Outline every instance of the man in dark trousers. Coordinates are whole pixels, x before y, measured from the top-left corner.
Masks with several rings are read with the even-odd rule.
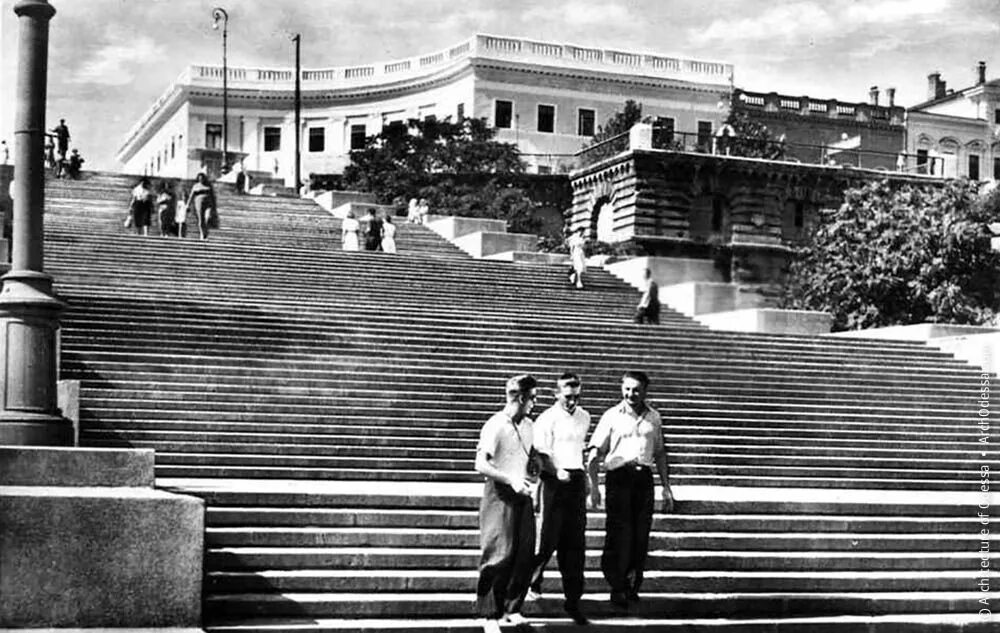
[[[564,609],[577,625],[587,625],[589,621],[579,608],[584,586],[586,507],[589,482],[584,466],[584,455],[591,418],[590,414],[579,405],[581,382],[577,374],[565,373],[556,382],[556,403],[539,415],[535,422],[535,446],[541,461],[540,507],[541,523],[538,551],[535,557],[529,595],[529,599],[540,599],[544,570],[554,552],[559,552],[557,557],[565,598]]]
[[[635,318],[635,322],[640,324],[646,322],[653,324],[659,324],[660,304],[658,293],[658,286],[652,278],[651,270],[647,268],[644,273],[644,282],[643,293],[638,304]]]
[[[57,150],[61,159],[66,159],[66,155],[69,146],[70,134],[64,119],[60,119],[60,124],[52,130],[55,133],[57,141]]]
[[[602,571],[611,589],[610,601],[617,607],[627,608],[629,603],[638,601],[647,555],[654,504],[653,466],[658,471],[663,489],[663,512],[668,513],[673,510],[673,496],[670,488],[660,415],[645,402],[649,377],[642,371],[628,371],[623,376],[621,386],[623,401],[604,412],[589,442],[588,469],[591,480],[591,500],[596,508],[602,502],[598,483],[598,467],[602,458],[607,472],[605,481],[606,503],[605,539],[601,562]]]
[[[369,209],[366,225],[365,238],[365,250],[372,251],[377,251],[381,249],[381,244],[383,233],[383,228],[382,221],[378,219],[374,209]]]
[[[500,618],[511,624],[522,624],[526,621],[520,613],[531,575],[535,543],[535,521],[531,493],[534,485],[529,475],[533,446],[533,423],[528,416],[537,397],[537,382],[531,375],[518,375],[506,381],[506,406],[488,419],[481,430],[475,462],[475,469],[486,478],[479,514],[480,536],[482,550],[477,587],[477,612],[484,620],[483,626],[486,633],[500,633]]]

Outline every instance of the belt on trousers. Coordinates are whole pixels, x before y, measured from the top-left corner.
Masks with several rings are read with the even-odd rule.
[[[566,469],[570,476],[570,478],[584,476],[586,473],[586,471],[582,469]],[[546,471],[543,471],[540,475],[541,479],[552,481],[558,481],[557,477],[553,474]]]
[[[651,468],[648,466],[636,463],[637,462],[630,462],[622,465],[610,471],[611,472],[651,472]]]

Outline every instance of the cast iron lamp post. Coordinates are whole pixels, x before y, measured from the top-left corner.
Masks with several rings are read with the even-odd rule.
[[[227,173],[229,165],[228,160],[228,77],[227,54],[228,16],[228,12],[220,6],[212,9],[213,23],[213,29],[218,30],[220,19],[222,23],[223,61],[223,150],[222,173]]]

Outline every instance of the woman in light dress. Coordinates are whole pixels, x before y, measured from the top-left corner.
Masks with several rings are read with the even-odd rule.
[[[213,189],[205,173],[198,173],[195,182],[191,188],[187,202],[187,206],[193,208],[199,225],[200,239],[205,241],[208,237],[209,229],[213,223],[213,216],[217,214],[216,202]]]
[[[349,211],[342,223],[342,249],[345,251],[359,251],[359,239],[360,223],[355,217],[353,212]]]
[[[419,207],[417,198],[411,198],[409,202],[408,207],[407,221],[411,223],[420,223],[419,212]]]
[[[386,215],[383,224],[383,231],[381,243],[382,251],[386,253],[396,253],[396,249],[395,236],[397,228],[393,222],[390,215]]]
[[[576,288],[583,289],[583,276],[586,266],[585,241],[584,236],[584,229],[580,228],[577,232],[573,234],[567,239],[572,269],[570,276],[570,282],[575,284]]]

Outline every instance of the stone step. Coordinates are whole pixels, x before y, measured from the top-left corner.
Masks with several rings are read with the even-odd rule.
[[[307,445],[287,444],[194,442],[136,440],[95,442],[87,435],[87,445],[120,446],[158,449],[160,464],[199,463],[208,459],[214,464],[243,464],[243,458],[255,462],[277,456],[287,459],[282,464],[308,466],[354,464],[354,458],[372,459],[374,464],[385,461],[416,466],[424,465],[429,469],[465,469],[475,452],[475,445],[448,449],[408,446],[371,446],[360,444]],[[671,468],[677,474],[684,474],[686,466],[712,466],[721,467],[743,465],[753,469],[764,469],[769,466],[788,468],[803,467],[812,464],[815,470],[838,469],[843,472],[896,471],[903,476],[941,476],[980,471],[984,467],[1000,470],[1000,450],[993,450],[983,455],[969,450],[948,459],[915,456],[908,459],[863,452],[840,454],[834,451],[812,452],[791,447],[764,455],[751,448],[724,453],[705,451],[696,445],[687,446],[667,445]],[[191,456],[186,459],[177,455]]]
[[[978,551],[908,552],[869,552],[797,550],[785,551],[731,550],[690,550],[678,551],[650,550],[645,568],[650,571],[826,571],[964,571],[975,570],[981,556]],[[206,551],[205,567],[216,571],[292,569],[435,569],[462,570],[475,569],[481,554],[478,549],[378,547],[327,547],[213,547]],[[586,568],[599,571],[601,551],[588,548],[586,555]]]
[[[259,507],[313,509],[390,510],[478,511],[482,490],[482,478],[475,484],[415,484],[399,485],[374,482],[317,482],[242,480],[218,481],[166,478],[158,478],[157,486],[182,494],[191,494],[204,498],[208,507]],[[686,487],[673,484],[678,513],[705,515],[821,515],[839,520],[845,517],[862,516],[885,518],[971,518],[982,512],[977,506],[998,502],[993,497],[970,493],[926,493],[918,503],[911,492],[889,492],[878,490],[831,491],[804,489],[776,491],[768,488]]]
[[[987,552],[1000,546],[1000,534],[982,537],[977,528],[963,534],[831,533],[747,533],[727,531],[717,532],[668,532],[652,530],[650,534],[650,550],[697,550],[719,552],[744,551],[767,552],[804,551],[821,552],[978,552],[988,541]],[[465,549],[478,552],[480,533],[476,528],[381,528],[369,527],[362,530],[355,527],[211,527],[206,529],[206,548],[261,547],[307,548],[311,547]],[[587,548],[599,551],[604,541],[604,531],[592,530],[587,533]]]
[[[249,388],[272,387],[277,380],[286,389],[334,389],[341,385],[365,385],[379,380],[389,389],[415,385],[439,387],[440,381],[470,390],[495,388],[504,377],[503,371],[484,369],[472,374],[437,365],[429,374],[423,373],[424,366],[417,364],[403,368],[388,366],[362,366],[358,363],[333,359],[329,364],[336,376],[312,367],[296,365],[295,369],[271,368],[266,377],[256,370],[231,365],[206,363],[202,365],[187,364],[183,357],[169,363],[152,362],[148,354],[131,358],[120,354],[121,361],[104,361],[92,354],[87,354],[86,366],[95,368],[110,386],[131,384],[135,380],[141,383],[190,385],[192,381],[208,386],[245,386]],[[962,406],[979,396],[978,388],[972,381],[921,388],[908,384],[867,382],[854,386],[848,381],[832,377],[821,383],[796,381],[794,377],[743,380],[716,375],[708,372],[688,372],[670,367],[657,371],[657,391],[687,395],[727,396],[768,400],[768,394],[781,401],[866,401],[870,397],[886,404],[914,402],[926,407],[936,402],[948,409],[956,405]],[[67,353],[62,360],[63,366],[74,371],[82,369],[78,353]],[[585,375],[586,395],[590,393],[590,379]]]
[[[628,614],[633,617],[656,617],[668,613],[675,617],[788,617],[838,614],[867,615],[889,612],[900,613],[978,612],[978,591],[961,592],[835,593],[752,593],[706,594],[662,593],[644,595],[642,601],[630,606]],[[412,593],[382,594],[336,593],[260,594],[218,594],[207,597],[206,608],[210,620],[235,616],[372,617],[453,617],[474,612],[474,595]],[[581,603],[582,609],[596,617],[610,617],[623,615],[609,604],[605,596],[586,595]],[[525,616],[543,615],[557,618],[563,615],[559,601],[542,601],[525,605]]]
[[[131,424],[126,429],[115,426],[100,427],[101,421],[87,422],[86,436],[93,439],[105,438],[133,442],[170,442],[196,450],[216,446],[225,451],[258,451],[270,446],[291,452],[318,453],[335,446],[345,450],[362,447],[396,452],[410,450],[417,452],[440,449],[443,457],[453,450],[474,451],[478,437],[478,429],[470,428],[463,433],[443,433],[429,437],[418,424],[409,428],[389,429],[380,436],[368,428],[355,429],[345,425],[326,433],[297,434],[283,429],[271,433],[172,429],[153,431]],[[750,434],[744,429],[734,429],[735,433],[716,436],[698,433],[696,427],[685,427],[683,434],[677,424],[671,423],[665,431],[665,440],[668,452],[691,451],[722,456],[736,453],[749,447],[760,457],[793,453],[821,457],[834,457],[861,454],[908,459],[960,459],[965,455],[996,456],[1000,449],[982,446],[976,441],[935,445],[913,440],[902,442],[884,441],[876,435],[866,442],[829,442],[817,447],[803,446],[799,440],[806,436],[779,438],[769,437],[766,433]],[[820,438],[827,435],[825,431],[820,431]]]
[[[719,618],[713,617],[663,619],[654,615],[639,620],[627,616],[592,618],[591,625],[585,628],[573,625],[565,616],[552,618],[532,617],[530,624],[532,630],[541,633],[552,631],[587,631],[591,633],[619,633],[634,632],[640,627],[653,631],[695,633],[860,633],[993,633],[1000,617],[974,614],[944,612],[937,614],[914,614],[780,618],[776,617]],[[433,619],[393,618],[359,619],[304,618],[292,616],[287,618],[243,618],[232,620],[221,619],[207,626],[208,633],[426,633],[482,633],[482,623],[475,619]]]
[[[652,571],[644,575],[643,590],[653,593],[763,593],[808,591],[818,593],[907,592],[966,591],[976,586],[981,577],[992,583],[1000,581],[999,572],[953,571],[912,572],[895,570],[886,572],[874,571],[823,572],[819,571],[788,572],[700,571],[680,572]],[[338,593],[421,592],[472,594],[476,589],[477,571],[472,570],[386,570],[296,569],[279,570],[210,572],[206,577],[206,592],[210,594],[289,592]],[[542,601],[558,604],[562,599],[560,578],[556,566],[552,565],[546,575]],[[585,586],[595,592],[606,583],[600,571],[592,570],[585,573]]]
[[[386,409],[393,410],[404,402],[410,415],[435,415],[457,406],[478,419],[492,414],[497,408],[496,396],[492,394],[470,395],[466,392],[441,389],[438,394],[422,394],[393,391],[331,393],[326,390],[299,395],[257,390],[235,393],[196,389],[196,384],[176,389],[111,389],[95,388],[87,384],[81,391],[81,396],[100,406],[127,405],[131,402],[171,402],[202,406],[217,405],[221,408],[233,406],[265,405],[275,412],[286,410],[292,412],[321,407],[335,414],[356,412],[356,402],[362,398],[376,415]],[[844,420],[878,423],[893,421],[897,423],[914,417],[905,428],[911,431],[927,430],[950,431],[955,435],[980,433],[966,416],[960,416],[952,409],[932,409],[915,406],[865,409],[864,404],[825,407],[777,402],[765,405],[744,402],[736,398],[720,398],[713,402],[687,397],[673,397],[668,394],[649,401],[673,425],[688,421],[711,420],[756,420],[764,416],[770,422],[790,428],[796,422],[826,422]],[[617,389],[607,388],[588,388],[586,404],[598,413],[618,402]],[[553,404],[552,400],[545,398],[536,403],[536,409]]]
[[[920,534],[979,534],[982,520],[974,515],[962,517],[853,516],[849,515],[835,516],[816,514],[676,514],[654,515],[652,529],[663,532],[717,531],[728,530],[740,533],[768,534],[774,532],[822,532]],[[371,528],[401,527],[415,529],[478,528],[478,514],[477,510],[392,509],[280,507],[206,507],[206,525],[210,527],[293,527],[297,526]],[[587,517],[588,529],[603,530],[605,517],[603,511],[589,511]]]
[[[755,474],[746,474],[749,468],[744,466],[706,466],[700,469],[693,467],[682,472],[675,470],[671,475],[672,485],[713,485],[723,480],[730,487],[754,487],[840,489],[916,490],[937,491],[976,491],[981,482],[978,471],[934,473],[922,477],[910,476],[898,471],[857,470],[846,473],[834,468],[825,474],[809,469],[755,469]],[[248,460],[232,465],[217,465],[209,458],[200,463],[173,464],[169,462],[190,460],[159,457],[155,471],[157,478],[262,479],[290,480],[402,482],[480,482],[482,477],[471,469],[471,458],[464,469],[436,470],[421,466],[405,468],[395,461],[382,461],[376,467],[371,459],[357,460],[358,466],[318,467],[288,466],[273,457],[258,460],[249,466]]]

